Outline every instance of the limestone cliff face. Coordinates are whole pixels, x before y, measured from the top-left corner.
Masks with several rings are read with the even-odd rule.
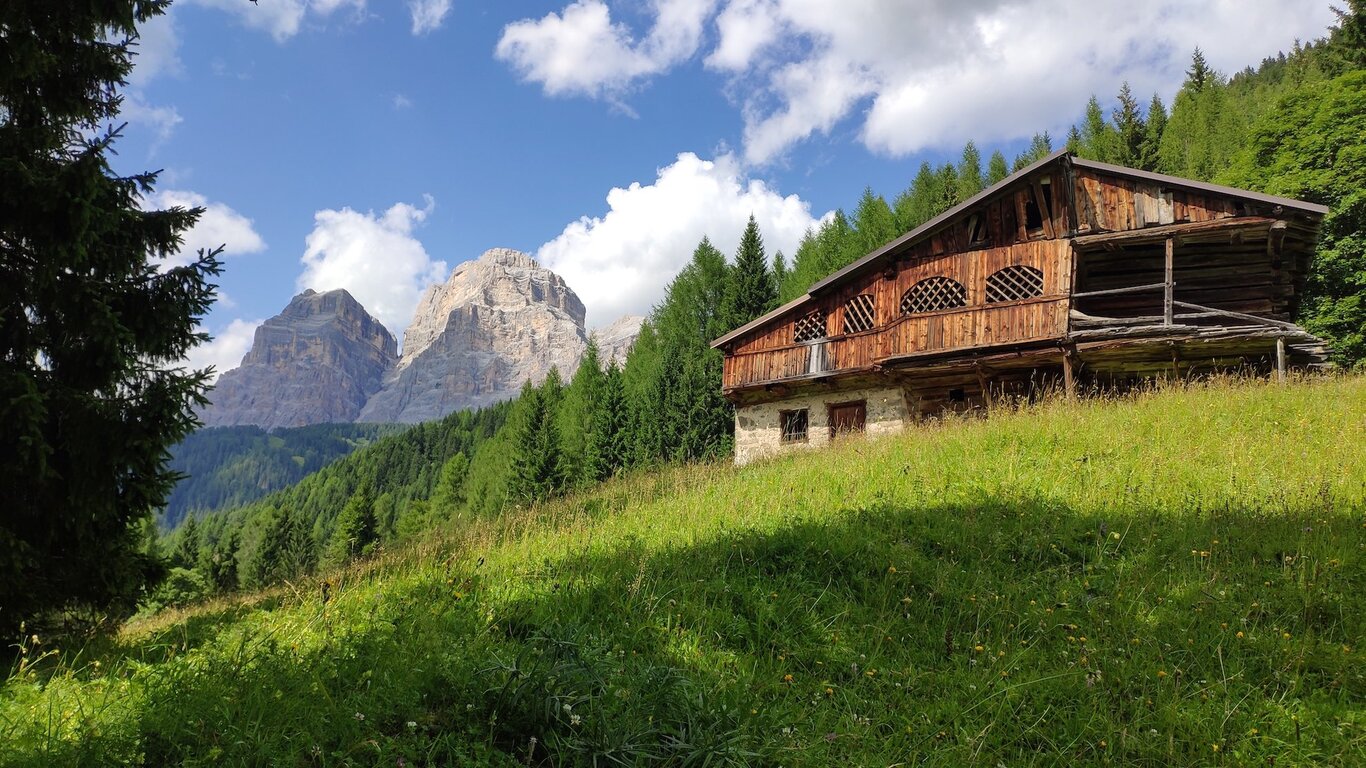
[[[641,327],[646,318],[640,315],[625,315],[604,328],[596,330],[592,334],[598,345],[601,364],[605,368],[613,361],[622,366],[631,347],[640,332]]]
[[[554,365],[567,380],[573,373],[586,346],[583,304],[562,278],[537,264],[529,255],[509,249],[491,249],[477,260],[459,265],[445,284],[431,286],[425,293],[404,336],[402,357],[358,416],[357,421],[413,423],[435,419],[457,410],[480,407],[515,396],[524,381],[540,382]]]
[[[256,425],[268,429],[320,423],[355,421],[369,397],[379,389],[384,374],[397,360],[395,338],[344,289],[320,293],[308,290],[294,298],[282,313],[257,327],[252,347],[238,368],[223,373],[209,396],[212,403],[199,414],[206,426]]]

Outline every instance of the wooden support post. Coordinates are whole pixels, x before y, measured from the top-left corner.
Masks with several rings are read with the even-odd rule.
[[[1165,264],[1164,287],[1164,325],[1173,325],[1173,303],[1174,285],[1173,281],[1174,263],[1174,238],[1168,237],[1165,241]]]
[[[1276,341],[1277,382],[1284,385],[1287,379],[1286,356],[1286,345],[1284,337],[1278,337]]]
[[[1073,400],[1076,396],[1076,385],[1074,367],[1073,354],[1070,349],[1065,349],[1062,357],[1063,378],[1065,395],[1068,400]]]
[[[976,375],[982,395],[985,407],[989,413],[992,405],[988,379],[980,362],[976,362],[974,366]]]

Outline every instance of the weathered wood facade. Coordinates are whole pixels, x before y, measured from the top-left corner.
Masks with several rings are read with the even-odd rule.
[[[949,409],[979,407],[997,396],[1026,394],[1047,383],[1074,388],[1080,380],[1109,381],[1209,367],[1322,363],[1320,341],[1290,324],[1325,207],[1082,160],[1061,152],[1040,161],[811,287],[808,294],[714,341],[725,354],[722,389],[737,405],[737,462],[797,440],[795,429],[783,430],[784,404],[848,408],[846,392],[891,390],[900,398],[903,421]]]

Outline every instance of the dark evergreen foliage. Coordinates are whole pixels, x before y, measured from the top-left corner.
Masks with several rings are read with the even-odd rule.
[[[108,0],[96,3],[8,0],[0,5],[0,488],[4,488],[4,515],[0,517],[0,633],[40,613],[72,608],[125,610],[162,568],[138,548],[141,523],[163,504],[177,476],[166,466],[167,450],[195,427],[192,409],[201,402],[211,373],[179,367],[187,352],[206,338],[197,325],[213,301],[219,251],[204,252],[184,266],[167,268],[163,259],[179,250],[182,235],[198,218],[202,209],[141,210],[156,181],[156,173],[117,177],[107,161],[118,132],[109,125],[117,118],[138,25],[167,10],[162,0]]]
[[[777,306],[778,292],[756,221],[751,214],[737,249],[730,279],[726,281],[721,317],[725,326],[736,327],[756,318]]]

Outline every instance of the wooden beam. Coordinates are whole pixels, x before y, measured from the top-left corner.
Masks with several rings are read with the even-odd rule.
[[[1065,348],[1063,352],[1062,363],[1065,396],[1069,400],[1075,399],[1076,395],[1076,385],[1074,367],[1074,354],[1072,348]]]
[[[1128,287],[1072,293],[1072,298],[1085,298],[1119,294],[1134,293],[1153,291],[1165,288],[1166,283],[1155,283]]]
[[[1230,230],[1243,230],[1247,233],[1254,233],[1258,230],[1271,228],[1278,220],[1268,217],[1233,217],[1202,222],[1186,223],[1159,226],[1138,230],[1129,230],[1083,235],[1073,238],[1074,247],[1086,250],[1111,244],[1119,246],[1154,244],[1168,237],[1188,238],[1193,241],[1203,237],[1217,239]]]
[[[1173,325],[1173,300],[1174,284],[1173,280],[1174,264],[1174,245],[1173,238],[1169,237],[1165,241],[1164,265],[1165,269],[1164,278],[1164,325]]]
[[[1276,340],[1276,350],[1277,382],[1284,385],[1287,379],[1286,360],[1286,345],[1284,337],[1278,337]]]
[[[1216,314],[1246,320],[1260,324],[1264,324],[1296,331],[1301,331],[1299,327],[1294,324],[1244,313],[1227,310],[1221,310],[1188,302],[1174,301],[1173,304],[1183,308],[1195,310],[1199,312]]]

